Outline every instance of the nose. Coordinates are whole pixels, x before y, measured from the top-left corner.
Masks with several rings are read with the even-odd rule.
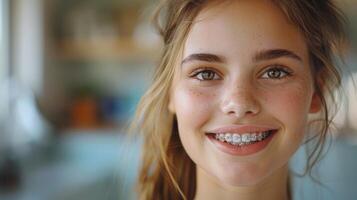
[[[230,88],[232,89],[227,89],[224,94],[221,103],[221,109],[223,113],[229,115],[234,116],[238,118],[241,118],[247,116],[252,116],[257,114],[260,112],[261,108],[256,96],[254,95],[255,91],[254,88],[250,87],[240,87],[234,86]]]

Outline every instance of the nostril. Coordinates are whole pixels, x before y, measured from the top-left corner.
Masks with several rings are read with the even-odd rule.
[[[236,107],[232,107],[229,109],[225,110],[224,114],[225,113],[229,115],[235,115],[237,117],[243,117],[249,115],[249,116],[257,114],[259,111],[259,109],[257,107],[253,106],[248,107],[238,106],[234,106]]]

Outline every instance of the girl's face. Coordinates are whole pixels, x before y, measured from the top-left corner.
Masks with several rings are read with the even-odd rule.
[[[177,68],[170,97],[169,110],[177,115],[179,134],[183,145],[190,158],[196,163],[199,174],[205,174],[222,183],[234,186],[255,185],[285,166],[289,159],[299,146],[304,136],[308,112],[319,112],[319,102],[317,97],[314,93],[313,78],[310,70],[307,46],[302,35],[296,27],[288,21],[284,14],[269,1],[234,1],[213,6],[209,6],[198,15],[185,43],[182,60]]]

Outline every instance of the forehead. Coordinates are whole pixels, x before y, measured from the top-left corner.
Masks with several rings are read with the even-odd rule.
[[[195,53],[211,53],[227,57],[228,59],[233,58],[243,60],[254,55],[254,53],[263,49],[285,49],[293,51],[300,55],[303,59],[307,59],[307,50],[305,41],[303,36],[295,25],[290,23],[282,11],[271,2],[266,0],[242,0],[240,1],[233,1],[217,4],[212,4],[203,9],[196,18],[192,27],[187,37],[184,47],[183,57]]]

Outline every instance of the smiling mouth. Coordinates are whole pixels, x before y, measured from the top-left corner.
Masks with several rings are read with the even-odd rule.
[[[248,133],[240,133],[242,134],[234,133],[209,133],[205,134],[207,135],[211,138],[213,138],[218,141],[236,146],[244,146],[261,142],[269,138],[275,133],[278,131],[275,129],[273,130],[269,130],[260,132]]]

